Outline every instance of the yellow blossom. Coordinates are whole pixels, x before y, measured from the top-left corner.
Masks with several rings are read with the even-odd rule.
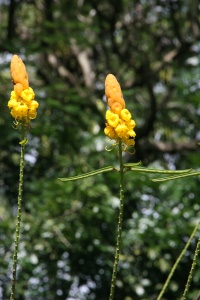
[[[131,118],[131,113],[127,110],[129,109],[123,109],[121,110],[121,114],[120,114],[122,119],[125,121],[129,121]]]
[[[17,102],[18,100],[18,96],[15,91],[12,91],[11,93],[10,100],[15,99]]]
[[[109,110],[107,110],[106,115],[106,119],[109,125],[113,127],[114,128],[118,125],[119,121],[119,117],[118,115],[114,113]]]
[[[39,105],[37,101],[33,100],[32,100],[29,107],[30,109],[34,109],[38,108]]]
[[[130,128],[134,129],[136,125],[135,121],[132,119],[130,120],[125,122],[126,126],[129,128]]]
[[[115,139],[115,141],[118,137],[116,133],[114,128],[111,126],[109,125],[108,124],[104,130],[104,133],[111,139]]]
[[[18,117],[22,118],[22,117],[26,118],[28,110],[28,108],[26,104],[22,103],[17,102],[19,103],[18,104],[14,106],[11,112],[11,115],[16,119],[20,118]]]
[[[130,129],[127,133],[129,137],[130,139],[130,137],[133,138],[137,135],[136,134],[135,131],[131,130]]]
[[[119,124],[115,129],[115,131],[119,137],[120,138],[126,138],[127,136],[128,130],[127,126],[123,123]]]
[[[11,110],[14,106],[18,105],[18,101],[14,98],[12,99],[10,99],[8,103],[8,106]]]
[[[24,99],[22,100],[28,101],[33,100],[35,96],[33,89],[30,87],[29,88],[24,90],[23,92],[22,90],[21,97]]]

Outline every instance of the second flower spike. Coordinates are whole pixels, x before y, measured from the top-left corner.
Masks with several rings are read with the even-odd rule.
[[[120,85],[117,80],[115,76],[110,74],[106,77],[105,84],[105,91],[108,105],[110,108],[106,113],[106,127],[103,132],[111,139],[113,139],[117,142],[122,141],[125,145],[130,146],[134,146],[135,142],[134,139],[136,135],[134,129],[136,125],[135,121],[132,118],[131,114],[128,109],[125,108],[125,101],[124,101]]]

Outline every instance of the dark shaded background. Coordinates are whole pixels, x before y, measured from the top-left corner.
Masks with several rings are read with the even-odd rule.
[[[16,300],[55,300],[59,299],[78,300],[108,300],[114,252],[118,206],[118,176],[113,172],[72,183],[61,183],[56,178],[70,176],[117,163],[116,151],[107,152],[104,147],[109,144],[103,133],[106,107],[104,95],[104,80],[108,73],[113,73],[121,84],[126,104],[137,124],[136,155],[125,154],[124,161],[131,162],[142,161],[144,166],[172,169],[199,168],[200,164],[198,142],[200,138],[199,126],[200,104],[200,18],[200,2],[183,0],[99,1],[92,0],[64,1],[48,0],[22,1],[0,1],[0,133],[0,299],[9,300],[14,230],[16,219],[19,165],[19,133],[12,128],[12,121],[7,104],[12,88],[9,66],[12,55],[16,53],[25,61],[29,75],[30,83],[40,104],[37,119],[33,121],[26,152],[25,181],[23,199],[22,229],[20,238],[18,280],[16,291]],[[115,300],[155,300],[172,266],[188,239],[200,215],[199,210],[199,176],[161,184],[152,183],[148,176],[129,173],[126,177],[124,230]],[[173,277],[164,299],[180,299],[188,276],[197,240],[195,238]],[[200,266],[198,261],[188,300],[196,300],[199,291]]]

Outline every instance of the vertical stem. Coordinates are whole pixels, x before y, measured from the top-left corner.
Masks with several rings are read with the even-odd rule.
[[[114,299],[114,295],[116,280],[118,266],[120,249],[121,245],[122,225],[123,221],[123,217],[124,199],[124,194],[123,187],[124,189],[123,182],[123,169],[122,150],[122,143],[120,139],[119,146],[119,150],[120,170],[119,169],[120,176],[120,200],[119,215],[118,220],[117,237],[116,244],[115,257],[113,267],[113,271],[112,275],[110,293],[109,300],[113,300]]]
[[[186,251],[190,244],[193,238],[197,231],[200,224],[200,220],[197,225],[195,227],[189,239],[181,253],[177,259],[170,272],[170,274],[169,274],[167,279],[159,295],[156,300],[161,300],[162,297],[165,292],[167,287],[168,287],[170,281],[178,265]],[[183,299],[185,298],[180,298]]]
[[[15,294],[16,276],[17,264],[18,254],[19,236],[20,231],[21,215],[21,207],[22,199],[23,183],[23,179],[24,161],[24,151],[25,145],[21,144],[20,166],[19,182],[18,199],[18,207],[17,218],[15,234],[14,248],[13,261],[12,276],[11,293],[10,300],[14,300]]]
[[[200,239],[199,237],[197,244],[193,260],[191,268],[189,274],[187,282],[185,287],[184,292],[182,296],[181,300],[186,300],[187,294],[189,290],[190,285],[193,277],[193,273],[196,265],[197,263],[197,259],[200,247]]]

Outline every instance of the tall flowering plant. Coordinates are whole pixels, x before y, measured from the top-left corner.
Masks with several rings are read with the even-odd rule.
[[[15,296],[16,277],[16,273],[18,260],[18,253],[19,239],[21,220],[22,193],[23,187],[24,158],[24,148],[28,141],[26,136],[30,127],[30,123],[31,119],[35,119],[37,114],[37,109],[39,105],[35,99],[35,95],[33,89],[29,85],[28,76],[25,65],[19,56],[13,55],[11,62],[10,68],[11,76],[14,86],[14,88],[10,96],[10,100],[8,101],[8,105],[11,114],[14,119],[14,125],[17,130],[20,126],[21,134],[21,139],[20,144],[21,148],[20,163],[19,186],[18,193],[18,206],[16,228],[15,233],[14,250],[13,259],[12,276],[11,293],[10,300],[14,300]]]
[[[118,147],[119,166],[118,168],[111,166],[106,167],[83,174],[66,178],[59,178],[59,180],[65,182],[82,179],[99,174],[114,171],[119,173],[119,210],[118,223],[116,237],[116,244],[110,290],[109,300],[113,300],[114,296],[119,258],[121,247],[121,242],[123,221],[124,201],[124,174],[131,171],[136,172],[141,172],[157,174],[167,174],[167,177],[152,179],[154,181],[164,181],[181,178],[181,177],[198,175],[194,172],[190,172],[191,169],[178,171],[150,169],[142,167],[140,162],[138,163],[124,163],[122,153],[127,150],[127,147],[134,147],[136,134],[135,131],[136,122],[132,118],[130,111],[126,107],[125,101],[124,101],[120,85],[114,75],[110,74],[106,76],[105,85],[105,91],[108,107],[105,116],[106,122],[104,132],[110,139],[115,141],[113,145]],[[178,258],[171,271],[157,299],[160,300],[167,287],[172,276],[180,260],[191,242],[200,224],[198,223],[191,235],[189,240],[184,249]],[[191,276],[186,286],[183,300],[184,300],[186,295],[191,278]],[[200,246],[200,241],[197,246],[197,251]],[[194,259],[194,264],[197,256],[197,254]]]

